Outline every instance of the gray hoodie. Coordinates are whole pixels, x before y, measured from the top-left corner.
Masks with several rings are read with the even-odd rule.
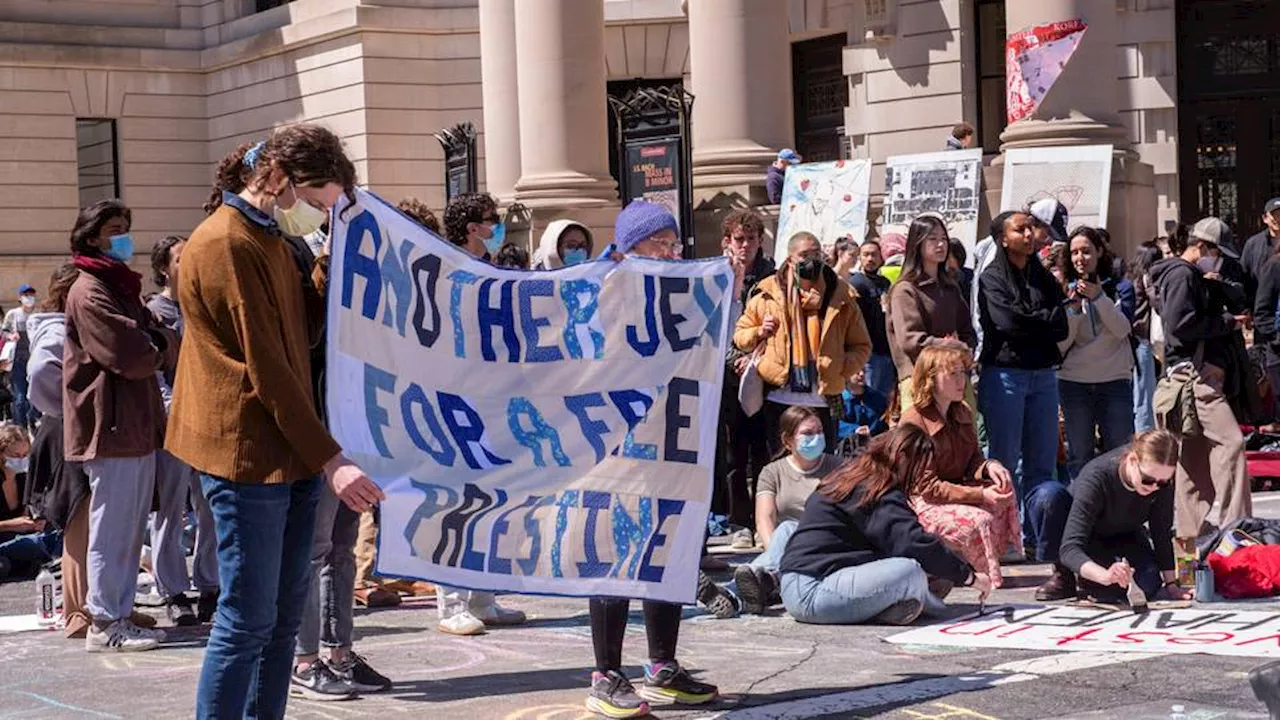
[[[63,313],[51,312],[34,313],[27,319],[27,329],[30,340],[31,353],[27,368],[29,380],[28,396],[32,405],[43,414],[61,417],[63,413],[62,395],[63,383],[63,349],[65,334],[65,317]]]

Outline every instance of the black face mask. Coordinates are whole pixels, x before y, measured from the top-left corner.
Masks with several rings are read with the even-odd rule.
[[[819,278],[823,264],[820,259],[812,257],[806,257],[798,262],[795,267],[797,275],[800,279],[808,281],[813,281]]]

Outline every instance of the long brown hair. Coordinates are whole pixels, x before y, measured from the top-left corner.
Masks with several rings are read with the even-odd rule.
[[[809,419],[822,420],[814,409],[804,406],[790,406],[782,414],[779,420],[779,434],[780,448],[775,460],[788,456],[792,450],[787,447],[788,440],[793,439],[801,425]]]
[[[934,461],[934,444],[930,434],[915,425],[905,424],[873,439],[865,453],[851,463],[847,463],[820,481],[818,492],[834,502],[842,502],[858,487],[863,491],[855,507],[860,508],[875,504],[888,492],[895,489],[908,493]]]
[[[79,275],[79,269],[72,263],[66,263],[53,272],[51,278],[47,294],[42,304],[42,309],[48,312],[65,313],[66,301],[71,287]]]
[[[296,186],[320,187],[330,183],[340,184],[349,201],[353,202],[356,173],[354,165],[346,155],[340,138],[330,130],[319,125],[303,123],[276,128],[261,144],[242,144],[221,160],[215,174],[215,182],[204,208],[210,214],[220,206],[222,191],[238,193],[249,187],[259,190],[272,171],[278,169]]]

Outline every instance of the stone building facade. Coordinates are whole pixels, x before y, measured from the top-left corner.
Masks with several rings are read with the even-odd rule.
[[[1253,0],[1045,0],[296,0],[6,0],[0,7],[0,186],[0,303],[20,281],[40,285],[63,259],[77,207],[117,194],[135,210],[134,234],[141,251],[166,234],[185,234],[200,221],[216,161],[238,143],[261,138],[272,126],[304,120],[325,123],[343,137],[364,183],[391,201],[414,194],[436,209],[444,206],[444,154],[431,133],[465,120],[478,127],[480,186],[522,209],[520,220],[535,235],[551,218],[572,215],[607,233],[619,200],[610,167],[607,93],[641,85],[680,83],[694,94],[692,171],[700,253],[716,251],[715,221],[730,207],[763,204],[763,171],[780,147],[795,147],[810,158],[867,157],[874,162],[873,192],[881,191],[888,156],[941,149],[950,125],[962,119],[977,125],[988,158],[987,197],[998,196],[1002,147],[1111,142],[1117,146],[1111,224],[1127,247],[1162,230],[1166,223],[1215,211],[1250,232],[1264,199],[1280,192],[1280,156],[1268,140],[1280,126],[1280,106],[1268,100],[1280,66],[1279,49],[1258,28],[1273,27],[1278,4]],[[1091,26],[1075,59],[1035,119],[1004,126],[1004,34],[1027,26],[1083,17]]]

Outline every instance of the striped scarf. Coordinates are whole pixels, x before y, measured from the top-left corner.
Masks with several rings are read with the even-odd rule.
[[[790,391],[808,393],[817,391],[817,372],[816,359],[819,353],[822,320],[821,313],[822,290],[820,285],[803,291],[795,281],[787,293],[787,307],[789,330],[789,344],[790,364],[788,382]]]

